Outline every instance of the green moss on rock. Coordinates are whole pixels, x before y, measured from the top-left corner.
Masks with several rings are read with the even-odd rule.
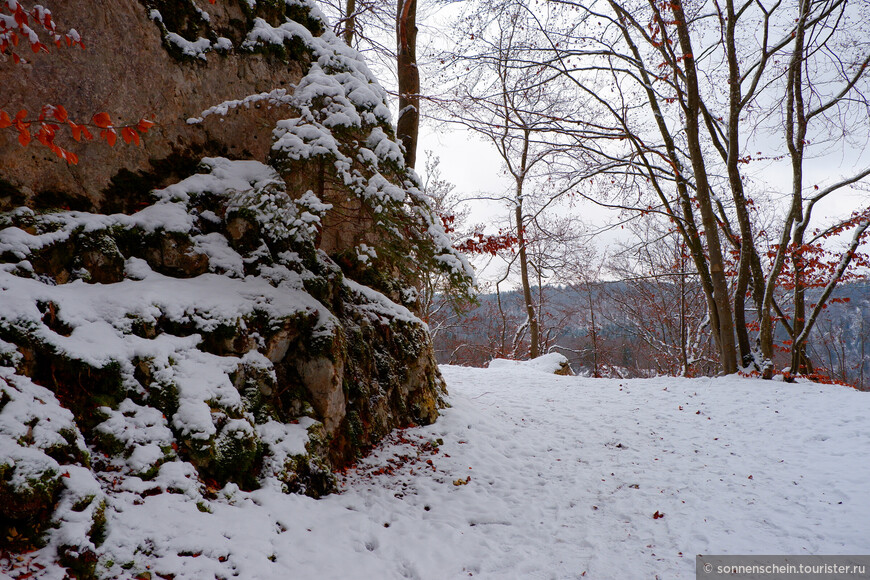
[[[212,471],[219,482],[234,481],[243,487],[249,489],[256,486],[256,479],[253,469],[262,456],[263,449],[262,444],[251,424],[243,419],[229,420],[218,435],[215,441],[215,453]]]

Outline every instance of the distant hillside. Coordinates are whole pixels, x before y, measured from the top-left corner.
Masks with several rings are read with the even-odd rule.
[[[680,291],[677,284],[634,282],[606,282],[570,287],[545,286],[543,290],[542,331],[545,349],[557,351],[567,356],[575,372],[602,375],[632,377],[680,373],[680,346],[685,341],[695,357],[694,374],[705,374],[716,370],[711,361],[714,353],[708,332],[697,333],[705,312],[691,311],[699,301],[683,305],[684,324],[680,324]],[[492,357],[525,353],[524,339],[515,340],[517,331],[526,318],[520,291],[508,291],[498,296],[493,293],[480,295],[479,305],[461,316],[434,318],[431,325],[438,362],[483,367]],[[866,279],[839,285],[832,302],[823,313],[810,337],[809,350],[815,365],[835,378],[866,388],[870,385],[870,280]],[[787,339],[787,331],[779,324],[777,337],[782,341]],[[682,289],[688,299],[698,290],[688,286]],[[812,289],[809,293],[810,303],[821,291]],[[787,363],[777,360],[779,369]],[[748,311],[751,323],[755,312]],[[789,299],[784,294],[781,304]]]

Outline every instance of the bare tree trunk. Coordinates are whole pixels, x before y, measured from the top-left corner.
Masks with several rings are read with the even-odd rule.
[[[861,356],[859,363],[858,390],[864,390],[864,370],[867,358],[867,333],[865,329],[864,314],[865,313],[861,312],[860,340]]]
[[[725,37],[729,74],[729,103],[727,133],[727,149],[726,164],[730,187],[740,230],[740,255],[737,279],[735,284],[734,307],[735,326],[742,366],[749,366],[753,362],[752,350],[746,323],[745,308],[746,294],[751,282],[756,306],[760,311],[763,291],[763,275],[760,268],[752,268],[753,264],[758,262],[755,244],[744,191],[742,178],[738,165],[740,161],[740,116],[743,111],[744,102],[741,87],[741,75],[735,36],[738,21],[733,0],[728,0]]]
[[[398,77],[399,111],[396,132],[405,149],[404,153],[406,166],[413,168],[415,167],[419,127],[420,81],[416,58],[416,37],[417,33],[416,20],[416,0],[398,0],[396,29],[397,33],[397,71]]]
[[[730,306],[722,251],[718,231],[718,227],[711,200],[710,191],[699,133],[700,99],[697,74],[688,25],[681,0],[672,3],[678,36],[683,56],[686,89],[685,124],[687,143],[695,179],[697,199],[700,209],[709,256],[710,273],[713,286],[713,299],[719,323],[718,344],[720,352],[720,363],[722,371],[727,375],[737,372],[734,323]]]
[[[673,212],[675,223],[689,250],[699,276],[706,300],[713,337],[721,354],[722,348],[720,343],[721,323],[715,297],[715,287],[701,240],[701,235],[697,226],[684,168],[673,137],[665,121],[658,96],[652,88],[652,80],[645,67],[641,66],[637,69],[647,96],[647,100],[663,141],[674,172],[681,216]],[[644,62],[641,54],[630,33],[627,25],[623,24],[619,29],[635,60],[639,63]],[[609,0],[610,6],[619,17],[620,22],[627,23],[631,17],[625,8],[614,0]],[[663,193],[659,190],[660,198],[665,206],[670,207]],[[638,147],[638,153],[643,154],[643,147]]]
[[[590,315],[590,335],[592,342],[592,354],[593,376],[595,378],[600,378],[598,358],[597,330],[595,324],[595,310],[592,298],[592,292],[588,280],[586,283],[586,289]]]
[[[530,337],[529,357],[533,359],[540,355],[539,342],[539,326],[529,278],[527,252],[525,242],[525,236],[523,220],[522,195],[522,183],[518,181],[517,186],[517,198],[515,210],[515,223],[517,232],[521,278],[525,308],[527,313]]]
[[[679,289],[680,307],[679,319],[680,341],[680,352],[682,372],[681,376],[688,376],[689,372],[688,351],[688,331],[686,311],[687,292],[685,260],[682,249],[678,244],[677,251],[680,267]]]
[[[803,210],[803,163],[807,129],[807,122],[803,94],[803,72],[806,23],[810,9],[809,0],[801,0],[798,24],[795,36],[795,45],[788,72],[786,133],[792,168],[792,217],[795,225],[792,235],[790,257],[793,269],[794,301],[791,372],[796,375],[806,373],[806,352],[794,341],[802,332],[805,326],[805,305],[804,268],[801,248],[806,220]]]
[[[355,31],[356,18],[355,14],[356,8],[356,0],[346,0],[345,17],[345,27],[343,33],[343,39],[348,46],[352,46],[353,39]]]
[[[503,357],[507,350],[506,343],[507,317],[503,307],[499,285],[501,281],[496,284],[496,292],[497,302],[500,319],[499,348],[498,357]]]

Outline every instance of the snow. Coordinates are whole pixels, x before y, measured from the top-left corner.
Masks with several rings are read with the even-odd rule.
[[[246,41],[241,45],[245,48],[251,50],[264,43],[269,44],[282,44],[286,41],[291,41],[298,38],[306,42],[310,41],[314,38],[310,31],[301,24],[291,20],[286,21],[277,27],[273,27],[262,18],[256,17],[253,22],[253,26],[248,33]]]
[[[193,236],[192,239],[195,245],[195,249],[209,257],[209,264],[212,271],[239,278],[244,278],[244,261],[241,255],[231,248],[226,238],[218,233],[211,233],[209,234]]]
[[[230,100],[226,101],[202,111],[198,117],[193,117],[186,120],[187,124],[195,124],[202,123],[205,118],[211,115],[226,115],[230,110],[244,106],[248,108],[251,106],[263,101],[275,106],[292,104],[293,100],[291,95],[289,95],[286,89],[274,89],[274,90],[248,96],[242,99]],[[227,39],[219,39],[219,43],[222,41]]]
[[[537,370],[547,373],[555,373],[563,368],[563,366],[568,364],[568,359],[563,355],[555,352],[543,355],[535,359],[527,361],[521,361],[502,359],[494,359],[488,363],[488,368],[493,369],[502,369],[506,370],[519,367]]]
[[[390,324],[391,321],[396,320],[422,326],[428,329],[428,325],[403,306],[395,303],[380,292],[358,283],[345,277],[343,282],[351,291],[364,297],[368,303],[358,305],[358,309],[366,314],[374,321],[383,324]]]
[[[153,322],[161,315],[177,323],[195,322],[198,328],[208,331],[223,326],[238,326],[239,321],[257,313],[274,320],[297,312],[316,313],[322,326],[335,324],[334,317],[315,299],[300,289],[283,285],[277,289],[259,277],[236,279],[214,274],[205,274],[193,279],[173,278],[151,271],[143,260],[131,259],[131,269],[144,278],[140,280],[127,280],[111,285],[88,284],[80,280],[55,287],[0,271],[0,293],[5,304],[0,319],[15,320],[41,320],[42,314],[37,308],[37,301],[52,302],[58,306],[58,319],[73,328],[70,337],[44,330],[44,341],[74,358],[100,368],[111,361],[130,360],[135,356],[157,356],[168,351],[157,344],[163,335],[152,340],[124,333],[134,318]],[[199,337],[171,338],[195,346]],[[169,348],[179,350],[182,346],[173,343]]]
[[[60,546],[71,547],[76,551],[92,550],[96,548],[88,537],[93,521],[94,511],[102,508],[105,496],[98,481],[94,477],[90,470],[76,465],[65,466],[64,480],[64,487],[57,512],[63,515],[55,522],[58,529],[51,534],[50,548],[56,549]]]
[[[210,195],[229,198],[231,207],[253,207],[263,214],[258,216],[266,228],[285,230],[293,234],[297,230],[309,232],[311,225],[310,216],[298,217],[296,203],[282,190],[287,186],[274,169],[258,161],[236,161],[219,158],[203,158],[201,168],[209,173],[199,173],[153,193],[159,201],[132,215],[117,214],[105,215],[74,211],[40,215],[39,225],[44,231],[31,234],[17,227],[0,228],[0,255],[7,254],[23,259],[30,253],[68,239],[75,231],[94,232],[116,226],[128,228],[135,227],[147,233],[163,230],[168,232],[189,233],[194,225],[194,217],[186,203],[197,196]],[[200,242],[204,250],[211,246],[222,267],[233,268],[228,262],[238,261],[225,250],[215,246],[212,239],[201,236]],[[308,211],[314,203],[312,194],[299,202],[299,210]],[[14,215],[35,215],[31,209],[24,208],[15,211]]]
[[[122,575],[121,565],[184,579],[236,576],[251,579],[286,577],[416,579],[477,578],[694,578],[695,554],[856,554],[870,551],[865,522],[870,521],[870,419],[867,394],[837,386],[737,378],[611,380],[555,376],[531,364],[497,364],[488,369],[442,367],[450,392],[448,408],[434,425],[398,431],[342,478],[342,492],[319,500],[281,493],[274,485],[246,493],[231,483],[208,499],[188,463],[166,462],[152,482],[128,476],[117,489],[106,489],[108,536],[97,552],[109,575]],[[258,427],[264,440],[289,456],[303,451],[307,425],[264,424]],[[45,548],[28,556],[49,567],[35,577],[63,578]],[[132,420],[154,429],[157,424],[126,402]]]
[[[294,424],[288,424],[275,421],[269,421],[264,424],[256,426],[257,432],[262,442],[268,446],[270,452],[264,459],[262,470],[263,474],[267,476],[267,484],[271,484],[271,488],[283,491],[282,487],[278,484],[278,478],[283,470],[288,459],[306,454],[306,446],[309,441],[308,428],[320,424],[316,421],[308,417],[304,417]]]
[[[210,40],[199,36],[196,41],[189,41],[178,34],[174,32],[169,32],[164,37],[165,40],[179,48],[184,55],[195,57],[206,60],[205,53],[211,50],[212,44]]]

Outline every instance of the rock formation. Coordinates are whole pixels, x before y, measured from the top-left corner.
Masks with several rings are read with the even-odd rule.
[[[111,211],[135,209],[150,190],[192,174],[202,156],[215,155],[265,160],[272,142],[271,129],[283,112],[259,103],[236,114],[194,126],[185,122],[217,103],[296,84],[308,68],[308,55],[269,43],[244,45],[257,17],[276,24],[303,8],[273,1],[222,0],[209,7],[207,18],[192,3],[179,0],[119,0],[111,2],[87,1],[79,2],[43,2],[60,28],[72,28],[81,33],[86,49],[51,47],[50,53],[25,54],[27,64],[0,63],[4,91],[0,109],[27,109],[34,117],[45,104],[64,105],[73,119],[88,121],[97,112],[108,112],[117,126],[147,117],[156,123],[140,146],[109,146],[105,143],[77,143],[64,133],[58,140],[81,157],[78,165],[69,165],[41,146],[20,147],[16,132],[0,131],[0,158],[4,159],[0,187],[0,211],[25,203],[37,207],[66,206],[78,210],[107,209]],[[298,19],[315,33],[322,31],[322,22],[305,16]]]
[[[119,573],[98,557],[114,493],[120,488],[140,494],[185,493],[201,499],[205,511],[217,488],[229,484],[245,490],[265,486],[317,496],[334,490],[333,470],[346,465],[394,428],[436,420],[445,390],[433,356],[427,326],[413,314],[415,277],[425,268],[440,268],[461,292],[471,283],[468,263],[453,250],[394,139],[383,92],[358,55],[328,32],[317,9],[294,0],[219,1],[209,17],[184,0],[122,0],[110,3],[91,1],[50,5],[57,21],[92,33],[86,49],[38,55],[19,74],[3,63],[4,95],[30,110],[61,99],[73,117],[108,109],[129,120],[153,114],[158,124],[139,147],[90,143],[79,146],[80,164],[70,167],[36,146],[21,148],[0,131],[3,180],[0,184],[0,428],[0,543],[13,550],[45,544],[80,578]]]

